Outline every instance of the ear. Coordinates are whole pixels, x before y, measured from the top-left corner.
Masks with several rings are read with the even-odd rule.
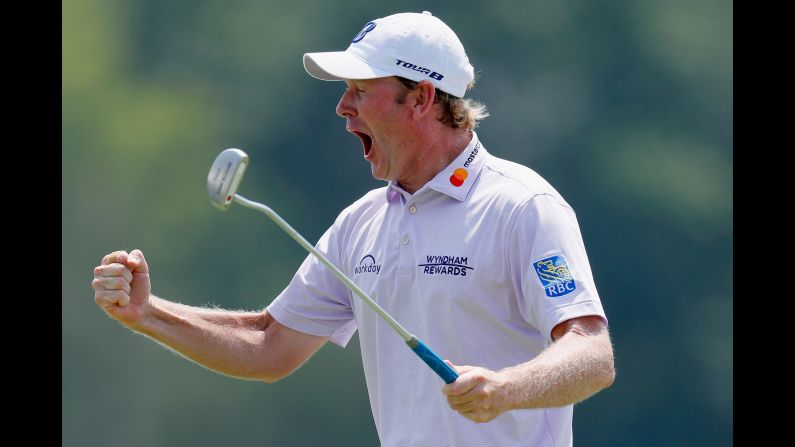
[[[412,116],[416,119],[419,119],[432,112],[435,99],[435,88],[431,82],[426,80],[422,80],[411,93]]]

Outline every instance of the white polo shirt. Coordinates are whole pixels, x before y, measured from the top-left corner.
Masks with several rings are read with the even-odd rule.
[[[449,166],[411,196],[395,183],[373,190],[344,210],[321,238],[316,247],[402,325],[442,357],[458,365],[472,365],[497,370],[529,361],[551,343],[551,332],[555,325],[568,319],[588,315],[605,316],[595,285],[574,211],[552,186],[530,168],[489,155],[475,134],[469,145]],[[312,255],[307,257],[286,289],[267,307],[270,314],[283,325],[308,334],[330,337],[331,342],[344,347],[358,328],[363,365],[376,427],[383,447],[426,446],[571,446],[573,407],[507,411],[488,423],[476,424],[451,409],[441,391],[444,382],[406,346],[401,338]]]

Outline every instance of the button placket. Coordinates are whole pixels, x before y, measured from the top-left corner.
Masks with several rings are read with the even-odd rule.
[[[404,277],[414,275],[416,270],[415,249],[415,234],[418,216],[416,217],[418,206],[414,203],[417,201],[419,193],[415,193],[414,197],[410,197],[403,203],[400,230],[398,240],[399,261],[398,266],[398,274]]]

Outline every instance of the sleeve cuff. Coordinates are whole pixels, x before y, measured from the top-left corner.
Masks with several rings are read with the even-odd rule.
[[[589,300],[571,304],[553,309],[546,314],[543,320],[543,327],[545,340],[549,343],[553,342],[551,333],[556,325],[567,320],[584,316],[594,315],[599,316],[605,320],[605,324],[608,321],[600,301],[596,300]]]
[[[274,300],[267,308],[268,313],[277,321],[281,324],[291,329],[311,335],[320,336],[328,336],[330,341],[336,345],[344,348],[352,337],[356,330],[356,325],[349,321],[342,324],[338,321],[332,322],[325,322],[313,319],[309,319],[296,314],[290,311],[280,304],[278,300]]]

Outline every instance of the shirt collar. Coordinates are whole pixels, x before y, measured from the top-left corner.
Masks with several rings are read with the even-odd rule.
[[[450,196],[460,201],[464,200],[481,171],[484,163],[487,152],[480,143],[476,133],[472,131],[472,139],[465,149],[445,168],[420,189],[429,188]],[[391,201],[402,195],[408,200],[411,195],[400,187],[394,179],[388,183],[387,194],[387,199]]]
[[[459,200],[462,201],[466,198],[470,189],[481,172],[487,152],[480,143],[476,133],[473,130],[473,136],[467,147],[443,170],[432,179],[427,185],[430,188]]]

